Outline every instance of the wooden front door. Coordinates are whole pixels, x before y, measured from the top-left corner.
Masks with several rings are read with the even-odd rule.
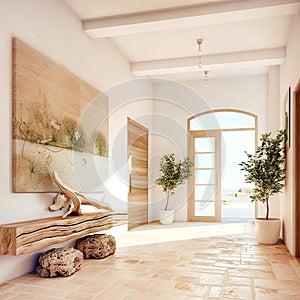
[[[128,230],[138,226],[139,226],[148,222],[148,129],[136,122],[128,118],[127,122],[128,128],[128,156],[129,178],[128,208]]]
[[[221,163],[220,159],[221,155],[220,151],[221,147],[220,131],[214,130],[209,131],[198,131],[192,132],[191,145],[193,161],[194,169],[192,181],[193,186],[192,189],[193,191],[189,198],[189,221],[210,221],[219,222],[221,219],[221,200],[219,180],[218,176]]]

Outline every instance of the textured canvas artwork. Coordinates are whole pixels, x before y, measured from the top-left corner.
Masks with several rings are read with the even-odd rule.
[[[109,135],[108,112],[108,98],[96,89],[85,82],[64,67],[43,55],[18,39],[13,39],[13,143],[14,147],[13,154],[13,192],[53,192],[58,190],[51,177],[51,172],[56,171],[61,179],[70,187],[85,192],[95,192],[103,190],[103,182],[108,174],[108,139]]]

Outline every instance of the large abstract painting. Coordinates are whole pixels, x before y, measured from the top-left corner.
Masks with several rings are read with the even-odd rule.
[[[108,139],[109,135],[108,112],[108,98],[104,95],[68,70],[18,39],[13,39],[13,142],[14,146],[13,155],[13,192],[56,192],[57,188],[51,177],[52,172],[56,171],[64,182],[72,188],[85,192],[97,192],[103,190],[103,184],[108,174]]]

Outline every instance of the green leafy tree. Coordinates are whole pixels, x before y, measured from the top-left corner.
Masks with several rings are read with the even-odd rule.
[[[170,195],[174,194],[175,188],[184,183],[191,176],[192,172],[191,173],[192,164],[189,158],[187,156],[183,161],[175,162],[175,154],[173,153],[163,155],[160,161],[160,168],[161,176],[155,180],[156,184],[162,187],[163,191],[167,194],[167,199],[165,209],[167,211],[168,207]]]
[[[266,220],[269,220],[269,196],[280,193],[284,186],[285,174],[285,151],[284,142],[286,138],[286,130],[279,130],[275,138],[271,138],[271,133],[262,134],[260,140],[260,145],[257,147],[255,155],[250,154],[246,152],[248,160],[239,164],[242,167],[241,170],[246,172],[245,177],[247,183],[254,183],[255,186],[250,197],[252,201],[260,201],[266,205]]]

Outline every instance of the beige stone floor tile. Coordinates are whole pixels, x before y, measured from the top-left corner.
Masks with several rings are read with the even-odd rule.
[[[294,297],[286,294],[279,293],[278,296],[278,300],[292,300],[293,298]]]
[[[147,260],[143,259],[145,260],[140,260],[139,264],[143,266],[148,269],[148,267],[151,267],[157,263],[156,261],[152,260],[153,261],[149,260]]]
[[[169,300],[167,299],[174,300],[187,300],[189,299],[187,296],[170,293],[165,294],[152,292],[138,292],[125,296],[126,297],[122,300]]]
[[[76,292],[78,291],[71,293],[67,296],[64,298],[62,299],[75,300],[91,300],[95,299],[96,295],[95,295],[88,293]]]
[[[253,279],[246,277],[235,277],[229,276],[228,279],[227,283],[229,284],[233,284],[237,285],[235,284],[244,285],[252,285],[253,283]]]
[[[293,269],[296,274],[299,280],[300,278],[300,259],[299,261],[295,259],[296,260],[290,260],[289,263]]]
[[[155,274],[159,273],[161,274],[170,272],[171,274],[173,269],[168,268],[164,266],[160,266],[160,265],[158,262],[156,265],[152,267],[149,271],[149,273]],[[178,270],[177,267],[176,270]]]
[[[33,278],[36,278],[35,274],[29,274],[32,276],[24,276],[18,277],[14,279],[13,279],[9,282],[19,284],[23,284],[27,282]]]
[[[109,268],[110,268],[113,263],[118,260],[116,257],[117,256],[110,256],[104,259],[85,259],[83,264],[82,265],[82,270],[89,268],[93,269],[92,268],[104,271]]]
[[[295,260],[290,260],[289,263],[293,269],[294,271],[297,275],[298,279],[300,279],[300,259],[293,259]]]
[[[224,287],[223,296],[224,298],[233,299],[246,299],[244,300],[254,299],[254,294],[251,287],[247,286],[231,285],[229,285]]]
[[[208,266],[203,265],[201,266],[197,266],[192,268],[191,271],[197,273],[212,273],[212,272],[216,274],[226,274],[224,273],[228,270],[224,267]]]
[[[198,297],[204,297],[208,296],[209,292],[209,286],[200,284],[189,283],[183,282],[177,282],[175,286],[176,293],[185,295],[189,296]]]
[[[78,287],[73,289],[73,294],[76,293],[82,294],[86,294],[88,296],[92,297],[99,294],[104,288],[111,288],[111,285],[106,287],[102,287],[101,285],[100,287],[93,285],[94,286],[90,286],[87,284],[88,285],[76,286]]]
[[[278,297],[278,292],[275,290],[270,289],[256,288],[255,291],[255,295],[256,299],[267,300],[279,300]]]
[[[182,276],[177,276],[175,279],[176,282],[180,282],[193,283],[197,283],[199,280],[199,276],[191,275],[180,275]]]
[[[283,262],[274,262],[271,264],[272,268],[272,269],[276,279],[281,280],[298,280],[299,278],[297,275],[297,274],[289,263],[288,264]]]
[[[104,271],[99,268],[98,269],[96,268],[87,268],[82,270],[81,270],[75,273],[76,277],[84,278],[86,280],[92,279],[98,271],[101,273]],[[80,271],[80,276],[79,274]]]
[[[28,286],[38,287],[45,288],[58,288],[59,286],[63,286],[69,282],[71,277],[65,277],[47,278],[43,278],[36,275],[35,277],[28,279],[25,283],[24,281],[23,285]]]
[[[123,300],[126,295],[122,294],[123,293],[118,293],[114,291],[110,293],[105,291],[104,292],[92,298],[92,300],[102,300],[100,299],[107,300]]]
[[[125,296],[129,295],[135,291],[131,289],[125,288],[123,284],[119,282],[117,282],[111,287],[109,287],[101,291],[100,291],[98,295],[93,298],[97,299],[114,300],[123,300]]]
[[[11,299],[15,297],[16,295],[15,293],[11,292],[6,292],[4,293],[0,293],[0,299],[10,300]]]
[[[0,295],[1,295],[8,292],[12,292],[17,288],[22,285],[14,283],[10,282],[7,282],[9,283],[4,283],[0,285]]]
[[[243,266],[244,265],[251,266],[252,264],[255,268],[255,266],[266,267],[270,266],[270,264],[268,260],[266,259],[249,258],[248,258],[244,259],[241,259],[240,262]]]
[[[125,288],[123,289],[138,291],[143,291],[147,290],[151,283],[150,281],[146,281],[136,278],[138,279],[121,279],[115,282],[113,286],[110,288],[114,288],[117,284],[117,286],[122,286]]]
[[[222,295],[222,290],[224,289],[220,286],[211,286],[209,291],[208,298],[211,299],[220,299]]]
[[[242,277],[256,278],[271,279],[275,279],[275,275],[271,271],[267,270],[266,271],[262,270],[254,270],[245,268],[234,268],[236,269],[232,269],[228,270],[228,272],[229,276]]]
[[[150,273],[152,273],[152,279],[169,280],[175,280],[176,277],[178,277],[178,271],[176,270],[163,270],[157,269],[155,272],[154,270]]]
[[[175,282],[171,280],[157,279],[153,279],[149,287],[148,288],[149,291],[160,292],[162,293],[173,292],[175,287]]]
[[[61,299],[65,299],[56,295],[54,296],[50,296],[43,294],[27,294],[24,293],[15,295],[15,297],[9,299],[18,300],[48,300]]]
[[[98,276],[97,277],[88,281],[84,284],[82,286],[88,289],[92,289],[96,287],[98,290],[99,291],[103,290],[113,285],[118,279],[119,278],[114,277]]]
[[[71,276],[66,278],[62,277],[58,277],[55,279],[59,280],[57,282],[57,287],[55,288],[61,289],[61,288],[65,289],[68,287],[71,291],[74,287],[86,284],[90,279],[87,280],[85,277],[81,277],[81,271],[76,273],[78,273],[80,272],[80,274],[74,274]],[[44,281],[47,282],[47,280],[52,280],[52,278],[44,278]],[[63,280],[60,280],[61,279]],[[68,280],[65,280],[66,279]]]
[[[200,266],[206,265],[209,266],[215,266],[217,262],[217,258],[213,258],[207,259],[208,258],[204,258],[202,259],[197,259],[193,261],[193,265]]]
[[[213,285],[220,285],[220,286],[224,284],[225,282],[225,276],[220,274],[206,273],[202,273],[204,274],[201,274],[198,281],[200,284]]]
[[[117,270],[111,269],[103,273],[99,276],[90,281],[92,281],[99,278],[107,278],[105,279],[109,281],[113,281],[116,279],[133,279],[137,278],[141,280],[147,280],[151,278],[152,274],[153,273],[148,272],[132,270],[128,268],[127,270]]]
[[[70,294],[71,290],[61,289],[49,288],[33,286],[25,285],[21,285],[15,289],[14,288],[14,292],[18,293],[27,294],[34,296],[43,295],[54,297],[60,297],[62,298]]]
[[[266,264],[268,265],[264,264],[260,265],[254,264],[256,265],[250,264],[241,264],[237,267],[241,269],[252,270],[258,270],[267,271],[271,273],[273,272],[271,265],[271,263]]]
[[[258,279],[254,279],[254,283],[255,287],[257,287],[267,289],[272,289],[276,288],[277,291],[283,294],[285,294],[293,296],[299,296],[300,294],[300,282],[298,281],[282,280],[278,280]]]
[[[228,261],[222,260],[218,261],[215,264],[216,267],[222,267],[228,269],[233,268],[231,269],[235,268],[240,265],[239,263],[235,262]]]

